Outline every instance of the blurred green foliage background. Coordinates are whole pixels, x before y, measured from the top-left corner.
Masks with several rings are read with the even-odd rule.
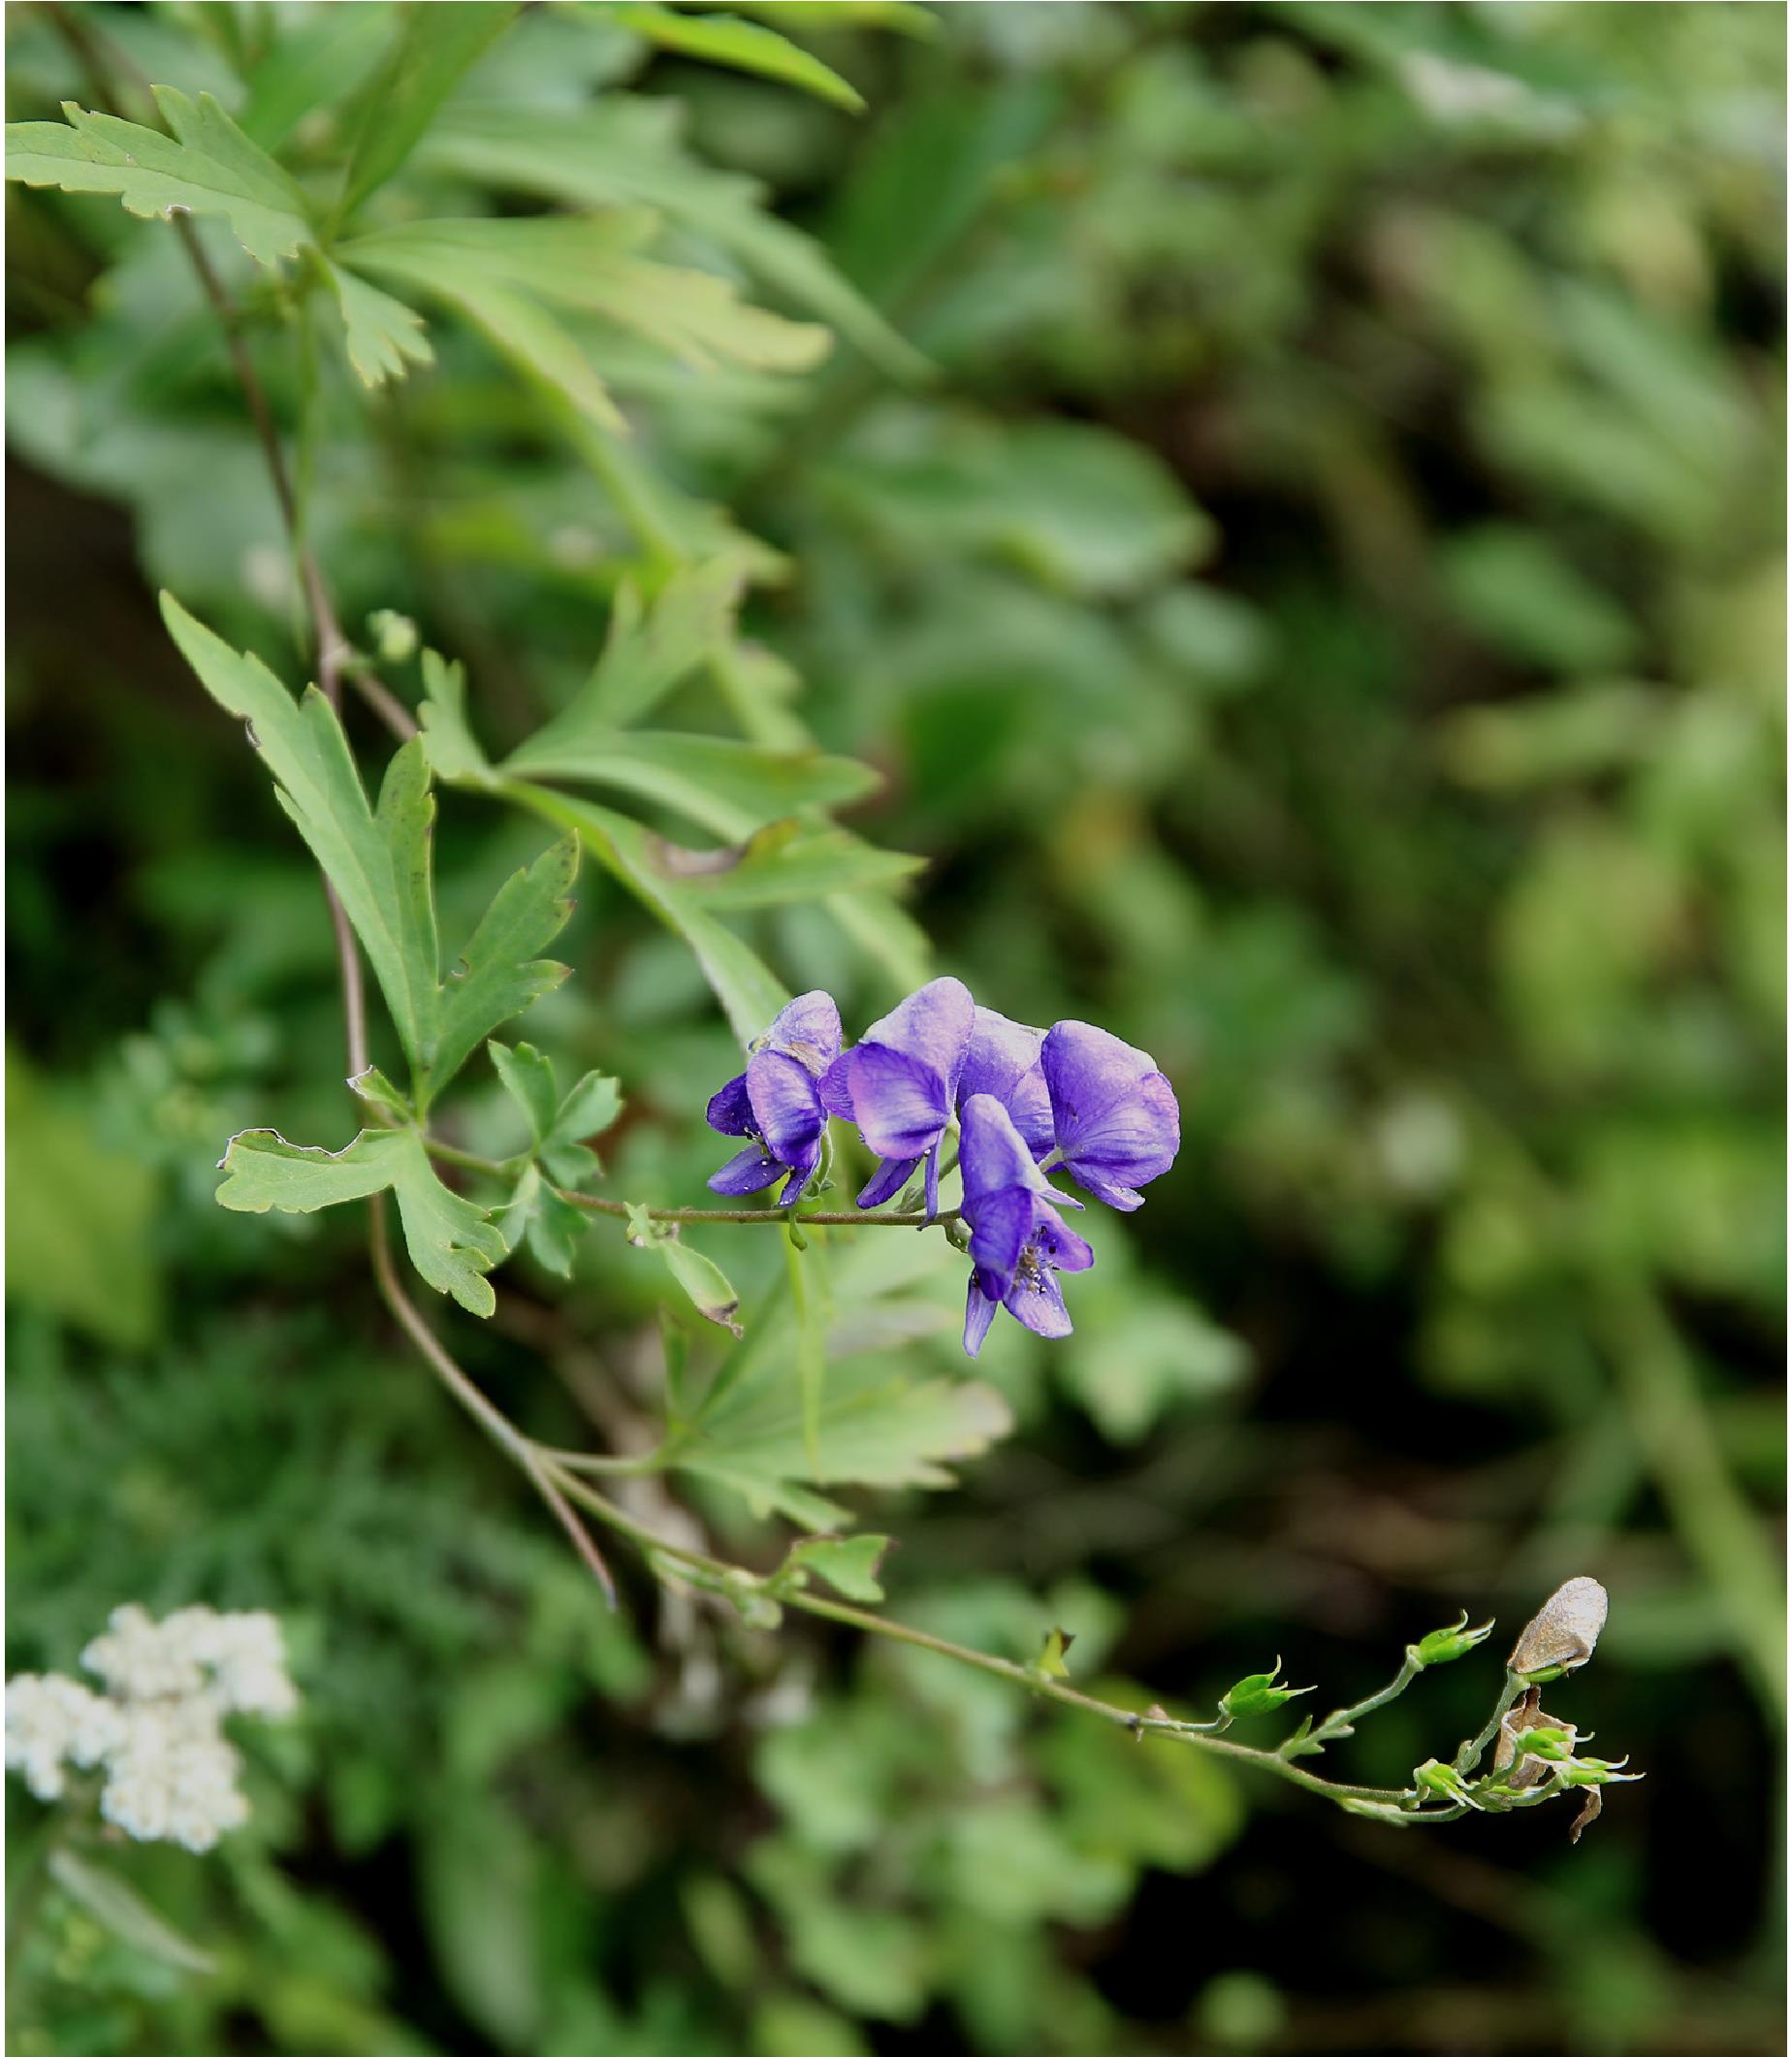
[[[694,723],[777,736],[792,718],[885,775],[852,825],[924,856],[910,926],[853,952],[812,908],[753,916],[752,933],[791,985],[839,994],[850,1028],[926,959],[1023,1019],[1078,1014],[1149,1048],[1178,1084],[1184,1146],[1073,1300],[1077,1333],[1058,1347],[1008,1329],[981,1366],[1017,1419],[955,1492],[857,1496],[901,1539],[889,1605],[904,1617],[1024,1657],[1054,1622],[1117,1696],[1205,1699],[1278,1653],[1327,1707],[1359,1696],[1464,1605],[1502,1620],[1494,1643],[1573,1574],[1614,1596],[1599,1656],[1563,1708],[1647,1779],[1574,1849],[1559,1809],[1405,1835],[1242,1782],[1194,1752],[1136,1747],[991,1681],[794,1621],[754,1631],[635,1580],[609,1617],[528,1491],[446,1407],[376,1305],[355,1224],[225,1216],[212,1189],[223,1140],[249,1124],[347,1135],[331,936],[312,869],[159,626],[166,586],[296,681],[306,661],[278,512],[214,322],[170,232],[106,201],[10,192],[9,1670],[71,1665],[112,1605],[264,1605],[281,1612],[305,1695],[303,1720],[252,1739],[253,1824],[208,1857],[127,1848],[117,1859],[168,1919],[218,1954],[193,1980],[111,1938],[53,1893],[22,1925],[18,2052],[1765,2052],[1780,2048],[1783,1360],[1783,10],[1774,6],[847,5],[745,10],[851,80],[870,104],[857,117],[786,86],[656,49],[597,10],[536,8],[469,75],[464,94],[546,119],[604,101],[681,165],[744,175],[936,369],[862,321],[818,371],[682,373],[615,337],[596,357],[633,430],[593,437],[468,329],[432,325],[438,364],[370,398],[332,363],[304,480],[309,531],[352,634],[378,607],[468,664],[478,719],[514,741],[562,702],[599,644],[624,573],[663,574],[668,556],[732,553],[751,577],[751,665]],[[715,1141],[700,1126],[734,1046],[689,957],[589,868],[560,953],[576,974],[528,1033],[624,1080],[610,1191],[699,1199]],[[572,1289],[507,1273],[495,1333],[455,1339],[503,1403],[546,1432],[627,1448],[651,1410],[659,1359],[653,1297],[617,1238],[584,1245]],[[385,7],[88,7],[147,75],[242,108],[257,56],[313,63],[283,145],[293,163],[339,148],[339,104],[393,32]],[[1346,1748],[1357,1776],[1398,1781],[1478,1724],[1498,1671],[1471,1659],[1425,1680]],[[470,915],[541,842],[452,797],[439,831],[444,904]],[[46,9],[8,10],[11,113],[48,117],[95,90]],[[282,425],[306,370],[265,298],[249,331]],[[784,305],[750,255],[687,220],[682,244]],[[777,1546],[723,1497],[686,1502],[747,1559]],[[773,1251],[716,1247],[751,1299]],[[465,198],[426,145],[414,189]],[[43,1811],[9,1789],[9,1829],[27,1848]],[[950,1334],[912,1347],[960,1376]]]

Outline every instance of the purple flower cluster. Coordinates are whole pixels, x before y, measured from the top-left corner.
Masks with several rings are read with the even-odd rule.
[[[940,978],[912,995],[843,1053],[839,1009],[819,990],[791,1001],[753,1048],[745,1071],[711,1099],[707,1120],[719,1132],[752,1141],[708,1181],[713,1190],[732,1196],[757,1192],[784,1178],[782,1205],[792,1205],[816,1173],[829,1115],[854,1122],[880,1164],[856,1200],[862,1209],[880,1205],[921,1173],[928,1220],[938,1212],[941,1148],[953,1120],[958,1123],[963,1220],[973,1266],[965,1326],[965,1349],[975,1357],[1000,1305],[1041,1336],[1062,1336],[1072,1329],[1056,1274],[1086,1270],[1095,1261],[1089,1244],[1066,1226],[1059,1210],[1084,1204],[1051,1184],[1045,1172],[1062,1167],[1091,1196],[1125,1212],[1143,1204],[1138,1188],[1170,1169],[1179,1144],[1179,1113],[1174,1092],[1150,1057],[1097,1027],[1072,1020],[1039,1031],[978,1006],[960,980]]]

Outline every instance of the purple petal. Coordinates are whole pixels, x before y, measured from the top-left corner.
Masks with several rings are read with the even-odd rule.
[[[754,1133],[755,1125],[747,1086],[745,1074],[731,1080],[717,1092],[708,1103],[706,1120],[712,1129],[723,1135],[742,1136]]]
[[[1049,1031],[1040,1057],[1053,1112],[1057,1142],[1073,1176],[1097,1196],[1128,1211],[1140,1203],[1134,1188],[1162,1174],[1173,1163],[1179,1143],[1179,1112],[1173,1090],[1147,1054],[1088,1024],[1064,1021]]]
[[[780,1197],[780,1205],[790,1207],[802,1195],[819,1161],[820,1146],[818,1139],[798,1150],[789,1160],[790,1173]]]
[[[1010,1285],[1016,1265],[1034,1228],[1035,1205],[1033,1196],[1021,1188],[1010,1188],[985,1196],[978,1204],[974,1216],[967,1216],[973,1228],[968,1251],[987,1291],[998,1285],[1004,1294]]]
[[[817,1079],[816,1090],[822,1106],[829,1114],[849,1121],[854,1118],[848,1081],[851,1065],[856,1052],[848,1051],[834,1060]]]
[[[1047,1155],[1056,1142],[1055,1123],[1041,1065],[1037,1063],[1021,1076],[1004,1098],[1014,1125],[1036,1161]]]
[[[1075,1020],[1055,1023],[1041,1046],[1041,1063],[1057,1126],[1058,1145],[1068,1153],[1088,1122],[1099,1118],[1109,1107],[1158,1069],[1150,1057],[1104,1030]]]
[[[797,1153],[816,1145],[826,1120],[816,1094],[814,1077],[796,1057],[770,1049],[757,1052],[749,1062],[746,1078],[755,1127],[775,1156],[786,1163],[794,1163]]]
[[[784,1166],[756,1143],[739,1153],[708,1179],[707,1184],[712,1191],[721,1195],[740,1196],[759,1192],[772,1184],[786,1171]]]
[[[1000,1302],[982,1294],[974,1273],[968,1288],[963,1342],[966,1354],[974,1358],[977,1356]]]
[[[924,1210],[927,1221],[932,1223],[939,1211],[940,1171],[940,1143],[936,1142],[925,1155],[924,1199]]]
[[[1048,1188],[1003,1103],[991,1094],[970,1096],[961,1110],[960,1158],[965,1212],[971,1217],[987,1195],[1013,1190],[1032,1192]]]
[[[958,1091],[959,1102],[985,1092],[1008,1104],[1012,1090],[1024,1075],[1038,1065],[1044,1032],[1013,1021],[992,1010],[976,1007]]]
[[[976,1007],[968,988],[955,979],[942,978],[922,987],[866,1031],[859,1048],[876,1043],[929,1063],[945,1082],[947,1107],[956,1093],[971,1037]]]
[[[1101,1199],[1129,1212],[1142,1202],[1136,1189],[1170,1169],[1179,1145],[1179,1113],[1173,1091],[1161,1074],[1153,1074],[1109,1107],[1098,1119],[1085,1123],[1073,1148],[1066,1149],[1066,1165],[1072,1176]]]
[[[836,1003],[826,992],[818,989],[799,996],[780,1012],[764,1038],[765,1046],[794,1057],[814,1077],[819,1077],[840,1056],[842,1037],[840,1016]]]
[[[1055,1273],[1049,1267],[1041,1265],[1035,1271],[1017,1275],[1004,1302],[1009,1312],[1027,1328],[1042,1337],[1056,1338],[1071,1334],[1072,1328]]]
[[[1121,1212],[1133,1212],[1143,1205],[1144,1195],[1136,1189],[1116,1183],[1092,1167],[1078,1161],[1066,1168],[1098,1201]]]
[[[1013,1021],[994,1011],[979,1007],[975,1011],[974,1027],[956,1095],[960,1109],[971,1097],[986,1093],[1004,1103],[1036,1161],[1047,1154],[1055,1141],[1050,1107],[1040,1060],[1044,1032]]]
[[[1070,1229],[1044,1204],[1036,1204],[1036,1215],[1033,1238],[1044,1261],[1055,1270],[1076,1272],[1090,1269],[1096,1260],[1094,1250],[1084,1238]]]
[[[881,1044],[864,1043],[852,1052],[848,1078],[853,1113],[868,1145],[880,1157],[918,1157],[941,1137],[951,1109],[949,1088],[940,1071],[923,1059]]]
[[[918,1157],[884,1161],[857,1197],[856,1205],[863,1210],[880,1205],[901,1190],[911,1177],[920,1162]]]

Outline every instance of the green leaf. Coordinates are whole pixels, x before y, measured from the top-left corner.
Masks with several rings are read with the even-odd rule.
[[[533,1258],[556,1276],[570,1277],[576,1242],[592,1226],[592,1214],[562,1200],[544,1179],[540,1169],[533,1161],[525,1170],[509,1203],[494,1215],[511,1254],[525,1241]]]
[[[960,416],[941,416],[924,437],[908,437],[898,458],[882,462],[858,451],[830,477],[829,486],[878,529],[930,554],[956,548],[1017,563],[1048,587],[1087,598],[1115,598],[1136,594],[1200,561],[1212,546],[1215,529],[1161,457],[1110,432],[1082,424],[1045,420],[1000,426]]]
[[[738,1492],[755,1513],[780,1512],[806,1528],[838,1527],[841,1512],[811,1490],[811,1482],[888,1487],[950,1485],[949,1462],[978,1454],[1012,1426],[1007,1403],[991,1386],[932,1376],[918,1364],[890,1354],[915,1339],[956,1328],[962,1322],[963,1275],[931,1239],[866,1231],[850,1241],[810,1251],[803,1263],[825,1262],[832,1273],[833,1315],[826,1338],[827,1380],[817,1422],[818,1464],[812,1461],[799,1381],[792,1375],[798,1323],[786,1291],[758,1310],[747,1338],[720,1371],[677,1448],[674,1464]]]
[[[1296,1696],[1312,1691],[1315,1687],[1292,1688],[1274,1684],[1282,1662],[1279,1656],[1268,1673],[1246,1676],[1232,1687],[1219,1702],[1222,1713],[1234,1718],[1263,1714],[1273,1711]]]
[[[546,310],[549,304],[571,307],[633,330],[700,370],[724,360],[762,369],[802,370],[816,363],[829,345],[828,332],[740,303],[730,282],[710,273],[658,265],[625,253],[652,222],[637,210],[601,217],[428,221],[380,230],[339,246],[336,254],[344,266],[397,279],[454,305],[529,374],[542,379],[601,424],[619,429],[623,422],[584,345]]]
[[[513,874],[496,895],[442,988],[438,1038],[429,1079],[430,1092],[439,1090],[493,1030],[560,985],[569,974],[565,965],[536,956],[565,925],[574,904],[568,896],[579,867],[578,837],[568,835],[541,854],[532,864]]]
[[[862,112],[866,103],[856,89],[818,59],[773,30],[730,16],[682,14],[657,5],[629,4],[629,0],[589,0],[580,12],[614,22],[662,48],[770,78],[801,88],[854,112]]]
[[[417,282],[463,313],[499,351],[528,375],[543,382],[604,426],[621,431],[626,425],[581,344],[542,305],[514,290],[462,269],[449,268]]]
[[[44,1310],[121,1349],[139,1349],[153,1340],[160,1324],[162,1298],[154,1234],[158,1182],[146,1165],[102,1146],[85,1106],[37,1074],[16,1051],[6,1050],[6,1267],[8,1299]]]
[[[680,879],[691,903],[720,910],[744,910],[816,900],[869,889],[886,891],[910,880],[925,861],[906,853],[880,849],[840,828],[802,832],[797,822],[787,820],[767,825],[738,849],[693,853],[656,837],[651,848],[660,869]]]
[[[438,123],[424,146],[430,162],[507,189],[544,195],[564,206],[643,203],[710,237],[763,279],[796,300],[850,339],[885,371],[911,380],[928,373],[929,366],[836,271],[816,241],[763,209],[757,181],[703,166],[683,153],[674,138],[681,112],[673,103],[617,96],[573,113],[474,110],[455,111]]]
[[[744,1332],[737,1318],[739,1296],[723,1272],[714,1262],[682,1241],[677,1222],[655,1221],[645,1207],[629,1207],[626,1234],[629,1243],[657,1252],[682,1291],[704,1319],[723,1328],[738,1338]]]
[[[562,1099],[552,1125],[549,1140],[581,1142],[607,1130],[616,1121],[622,1107],[621,1090],[616,1079],[592,1070],[584,1075]]]
[[[463,77],[512,20],[517,11],[514,3],[485,4],[485,0],[464,0],[450,8],[416,3],[406,9],[393,52],[368,94],[336,216],[344,219],[400,169]]]
[[[216,1968],[215,1959],[176,1931],[122,1878],[66,1848],[57,1848],[48,1858],[48,1871],[59,1888],[114,1938],[176,1971],[208,1975]]]
[[[814,1572],[848,1599],[866,1602],[881,1601],[886,1595],[876,1574],[891,1546],[890,1536],[866,1533],[844,1538],[804,1538],[791,1547],[779,1577],[793,1571]]]
[[[423,319],[412,308],[337,265],[320,259],[326,276],[336,296],[343,319],[345,347],[353,370],[368,388],[405,375],[408,363],[426,364],[433,360],[433,351],[425,335]]]
[[[314,686],[297,703],[258,658],[233,650],[164,593],[161,608],[170,632],[208,691],[227,711],[244,720],[275,781],[278,797],[334,886],[378,980],[406,1054],[421,1075],[435,1053],[438,976],[433,916],[429,900],[427,849],[431,812],[420,743],[407,744],[394,758],[383,787],[378,819],[370,808],[336,715]]]
[[[615,731],[647,716],[699,665],[717,657],[726,646],[741,593],[739,566],[723,557],[675,573],[666,582],[651,608],[644,611],[637,589],[627,582],[618,589],[605,650],[574,699],[514,753],[506,767],[531,773],[547,765],[589,757]]]
[[[75,102],[63,103],[67,126],[45,121],[7,125],[7,176],[34,186],[53,185],[66,192],[113,194],[137,216],[173,218],[176,212],[225,216],[240,242],[257,262],[270,265],[296,252],[311,236],[304,195],[284,171],[246,136],[209,94],[202,94],[197,103],[171,86],[151,88],[173,137],[112,115],[82,111]]]
[[[226,710],[246,720],[277,785],[277,795],[331,881],[368,955],[414,1071],[416,1108],[420,1113],[491,1032],[563,980],[567,967],[535,956],[568,919],[579,856],[577,839],[568,835],[502,885],[445,981],[441,980],[430,868],[430,837],[433,812],[423,738],[413,738],[391,759],[375,812],[369,808],[338,719],[314,687],[297,704],[257,658],[232,650],[164,594],[163,618],[201,681]]]
[[[671,808],[718,835],[736,840],[795,813],[856,801],[878,787],[880,775],[858,760],[816,752],[767,750],[733,738],[590,726],[557,743],[546,728],[520,748],[505,767],[525,776],[580,781],[616,787]]]
[[[329,108],[356,89],[380,56],[389,18],[380,7],[338,6],[319,10],[307,19],[287,9],[271,18],[276,31],[265,53],[247,75],[249,98],[239,119],[243,132],[265,150],[275,150],[304,117]]]
[[[831,1282],[824,1256],[817,1255],[813,1264],[806,1264],[797,1230],[792,1223],[785,1245],[786,1272],[795,1326],[795,1366],[801,1400],[804,1447],[811,1471],[818,1475],[820,1463],[820,1426],[827,1366],[827,1340],[832,1315]]]
[[[237,1211],[304,1213],[390,1190],[395,1193],[410,1261],[427,1282],[476,1315],[490,1316],[496,1305],[494,1291],[483,1274],[507,1254],[506,1238],[485,1210],[447,1189],[436,1176],[419,1136],[411,1130],[364,1131],[341,1152],[293,1145],[271,1130],[254,1130],[233,1137],[221,1167],[229,1174],[215,1196],[220,1205]]]
[[[593,854],[689,946],[737,1035],[744,1045],[761,1034],[791,996],[752,949],[699,906],[696,897],[663,873],[655,862],[651,833],[636,822],[592,804],[535,786],[522,785],[515,789],[517,798],[552,821],[575,830]]]
[[[499,783],[469,726],[465,712],[465,673],[462,663],[446,661],[434,650],[425,649],[422,658],[422,673],[427,697],[420,710],[424,746],[433,772],[440,780],[493,789]]]
[[[409,1101],[377,1068],[371,1067],[347,1080],[351,1089],[366,1103],[379,1109],[400,1125],[408,1125],[414,1120],[414,1110]]]
[[[530,1045],[523,1042],[511,1048],[495,1040],[487,1043],[487,1049],[506,1090],[525,1114],[532,1140],[539,1145],[553,1126],[559,1102],[558,1088],[551,1060]]]

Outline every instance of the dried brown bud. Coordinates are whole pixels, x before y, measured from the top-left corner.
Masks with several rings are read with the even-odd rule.
[[[1548,1671],[1576,1669],[1590,1657],[1607,1618],[1609,1597],[1601,1583],[1589,1577],[1578,1577],[1565,1583],[1550,1597],[1520,1634],[1507,1662],[1510,1670],[1527,1675]]]

